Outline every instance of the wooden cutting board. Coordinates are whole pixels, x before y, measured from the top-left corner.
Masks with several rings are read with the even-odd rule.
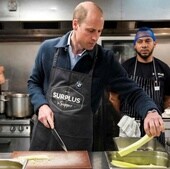
[[[12,154],[12,158],[24,158],[24,156],[29,157],[35,157],[35,158],[35,159],[28,160],[28,162],[26,166],[26,169],[92,169],[92,168],[88,153],[87,151],[70,151],[66,152],[60,151],[50,151],[52,152],[46,151],[14,151]],[[36,157],[41,157],[39,156],[45,156],[49,158],[45,159],[47,158],[41,159],[36,158]]]

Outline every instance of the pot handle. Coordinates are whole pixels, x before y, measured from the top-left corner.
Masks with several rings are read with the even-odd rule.
[[[10,100],[7,99],[0,99],[0,101],[4,101],[5,102]]]

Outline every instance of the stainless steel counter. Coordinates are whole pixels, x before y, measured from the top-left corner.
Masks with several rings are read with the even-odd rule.
[[[169,153],[170,151],[170,118],[163,118],[165,126],[165,137],[166,145],[166,149]]]
[[[92,169],[109,169],[109,167],[105,156],[104,152],[93,152],[89,154],[90,156],[91,163],[92,165]]]
[[[10,159],[11,157],[11,153],[0,153],[0,158],[3,159]]]

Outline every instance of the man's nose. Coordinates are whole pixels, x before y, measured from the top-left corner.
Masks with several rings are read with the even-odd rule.
[[[99,32],[95,32],[92,37],[93,40],[97,41],[100,35],[100,33]]]
[[[147,47],[147,44],[144,40],[142,43],[142,47]]]

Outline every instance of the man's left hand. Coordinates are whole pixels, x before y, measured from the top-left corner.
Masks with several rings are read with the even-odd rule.
[[[148,111],[148,113],[145,118],[144,121],[144,129],[147,135],[152,136],[160,136],[161,132],[164,132],[165,128],[164,130],[164,123],[162,118],[157,111],[153,110],[155,111]]]

